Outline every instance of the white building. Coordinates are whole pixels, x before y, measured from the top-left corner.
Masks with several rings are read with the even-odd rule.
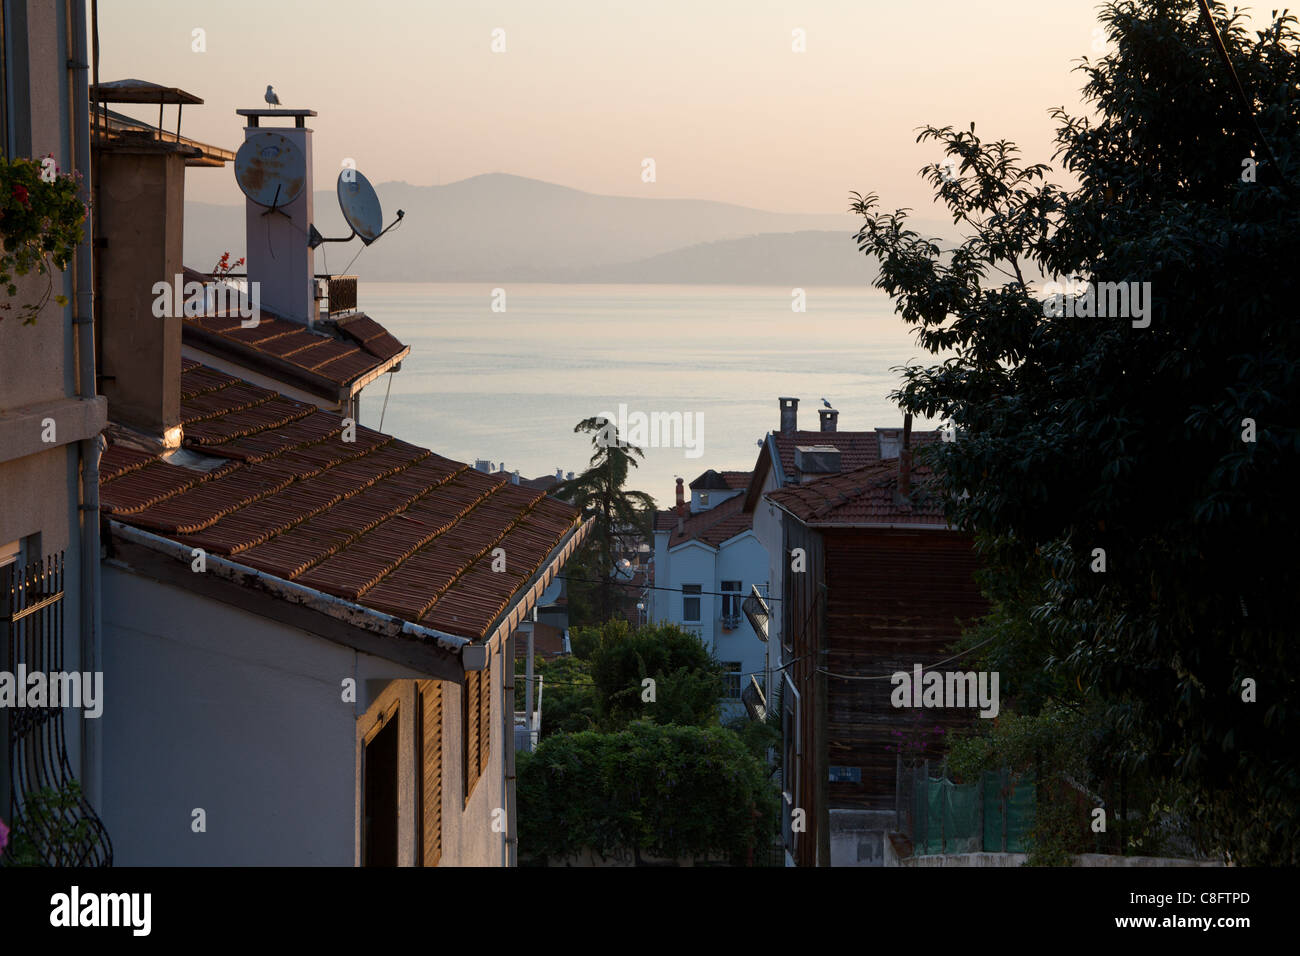
[[[745,492],[751,478],[748,472],[718,472],[709,470],[691,483],[691,503],[686,505],[682,479],[678,479],[678,507],[655,516],[655,586],[651,618],[654,622],[673,623],[696,635],[725,667],[727,688],[721,715],[724,723],[745,713],[739,697],[752,674],[765,687],[768,669],[767,650],[741,611],[741,602],[755,584],[765,594],[769,578],[767,554],[752,530],[752,515],[744,512]]]

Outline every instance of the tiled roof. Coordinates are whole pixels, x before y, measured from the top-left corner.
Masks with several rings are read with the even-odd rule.
[[[737,471],[717,471],[710,468],[688,484],[691,489],[697,491],[726,490],[737,490],[746,488],[753,472]]]
[[[374,373],[405,353],[408,349],[377,322],[363,313],[342,317],[313,329],[278,316],[262,307],[257,327],[241,328],[242,318],[236,314],[187,317],[183,320],[183,335],[186,343],[200,349],[215,347],[234,356],[270,366],[265,370],[273,376],[278,368],[304,373],[335,389],[344,388]],[[186,269],[186,281],[210,281],[206,275]],[[337,329],[338,335],[327,332],[331,325]]]
[[[101,506],[113,519],[352,602],[461,637],[482,638],[546,558],[581,521],[577,510],[535,490],[512,485],[505,474],[489,475],[357,424],[353,443],[342,441],[342,418],[185,359],[181,382],[184,443],[187,450],[209,457],[210,470],[192,469],[114,442],[104,453],[101,465]],[[492,571],[492,550],[505,550],[506,571]]]
[[[798,474],[795,463],[795,449],[800,446],[831,446],[841,451],[841,471],[848,472],[881,461],[879,436],[875,431],[847,432],[797,431],[792,433],[773,432],[772,436],[779,454],[783,471],[787,481],[795,479]],[[932,443],[938,440],[938,431],[912,431],[911,440],[914,447]]]
[[[889,460],[799,485],[792,485],[768,492],[767,497],[808,525],[897,524],[935,525],[944,523],[944,500],[928,491],[934,474],[928,466],[914,464],[912,470],[912,493],[905,502],[898,494],[898,459]]]
[[[685,519],[682,531],[678,532],[674,521],[667,545],[672,548],[691,540],[696,540],[713,547],[718,547],[727,540],[752,528],[753,514],[744,512],[744,496],[736,496],[711,509],[697,513]]]
[[[654,531],[665,531],[675,529],[677,522],[677,512],[675,508],[669,509],[655,510]]]

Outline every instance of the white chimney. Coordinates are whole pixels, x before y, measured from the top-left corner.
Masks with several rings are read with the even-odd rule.
[[[238,109],[238,114],[246,117],[245,139],[270,131],[283,136],[299,149],[305,158],[305,181],[299,194],[293,201],[272,211],[246,198],[246,257],[249,282],[260,282],[260,305],[278,316],[307,325],[315,322],[319,313],[314,276],[314,250],[308,246],[308,233],[314,223],[312,130],[304,125],[306,117],[318,115],[314,110]],[[294,118],[295,126],[263,127],[259,125],[263,118]]]

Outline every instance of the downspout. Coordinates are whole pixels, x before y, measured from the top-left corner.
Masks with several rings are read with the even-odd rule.
[[[504,799],[506,806],[506,830],[503,843],[503,867],[517,867],[517,827],[514,724],[515,676],[515,637],[513,632],[504,643],[505,650],[502,663],[503,679],[503,699],[501,709],[505,730],[503,737],[504,759]]]
[[[102,670],[100,537],[99,508],[99,459],[102,447],[100,435],[77,442],[81,468],[81,642],[82,670],[98,673]],[[94,209],[87,203],[88,213],[76,254],[75,293],[73,322],[77,333],[78,397],[88,401],[96,396],[92,241]],[[72,23],[73,49],[69,65],[73,101],[73,130],[75,141],[75,169],[80,173],[87,198],[92,194],[88,69],[87,10],[85,0],[67,0]],[[102,744],[98,720],[81,720],[82,763],[81,779],[88,804],[102,807]]]

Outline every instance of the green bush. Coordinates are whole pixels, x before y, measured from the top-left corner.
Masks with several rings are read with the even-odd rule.
[[[748,752],[737,734],[720,727],[663,726],[637,721],[617,734],[587,732],[557,735],[544,740],[535,752],[518,756],[518,789],[521,853],[527,857],[563,859],[589,849],[605,857],[632,853],[673,859],[724,860],[736,866],[765,860],[777,818],[777,794],[768,782],[764,764]]]

